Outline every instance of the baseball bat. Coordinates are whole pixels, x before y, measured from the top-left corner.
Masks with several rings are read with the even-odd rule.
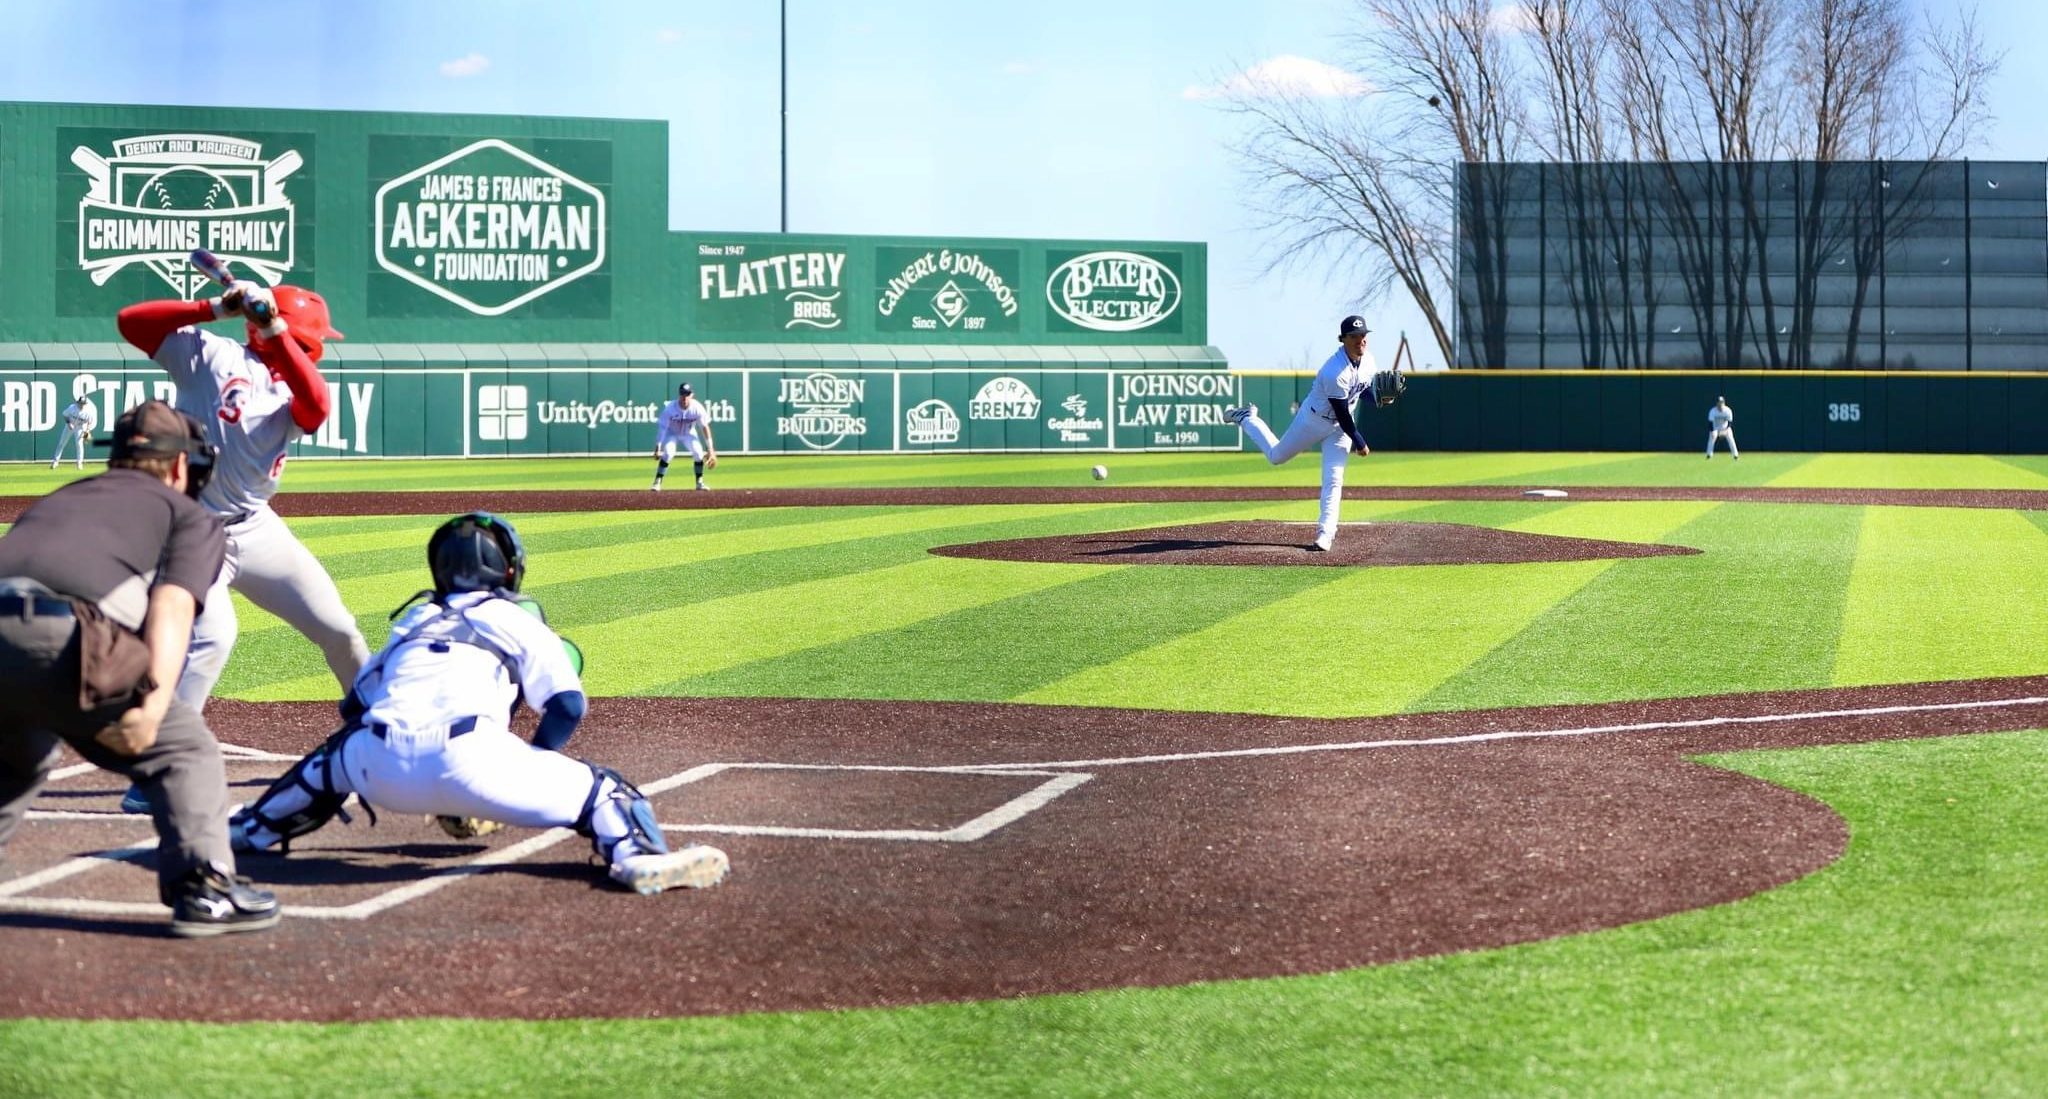
[[[195,249],[190,253],[189,262],[197,269],[224,288],[232,287],[236,280],[224,261],[206,249]]]

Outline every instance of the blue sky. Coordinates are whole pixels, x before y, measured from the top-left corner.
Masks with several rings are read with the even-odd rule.
[[[1311,365],[1327,355],[1343,313],[1367,313],[1383,361],[1400,330],[1425,345],[1420,316],[1406,300],[1359,301],[1360,280],[1339,268],[1263,271],[1270,258],[1229,148],[1240,123],[1198,94],[1252,65],[1290,57],[1356,71],[1341,38],[1359,17],[1353,0],[1047,0],[1007,5],[920,0],[874,3],[789,0],[789,228],[808,232],[1199,240],[1210,245],[1210,338],[1241,369]],[[778,135],[778,16],[775,2],[612,2],[277,0],[258,6],[143,0],[1,0],[0,99],[654,118],[670,122],[670,227],[771,232],[780,226]],[[2048,122],[2032,105],[2048,100],[2048,71],[2014,52],[1991,91],[1992,122],[1970,154],[1989,159],[2048,159]],[[2048,21],[2032,0],[1997,0],[1978,9],[1987,41],[2037,42]]]

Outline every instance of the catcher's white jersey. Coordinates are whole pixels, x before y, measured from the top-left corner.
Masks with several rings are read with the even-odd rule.
[[[1328,401],[1338,399],[1349,405],[1370,388],[1372,379],[1377,370],[1375,361],[1370,351],[1365,351],[1358,363],[1353,364],[1341,346],[1319,370],[1302,405],[1303,411],[1311,411],[1321,418],[1335,422]]]
[[[362,669],[353,688],[366,710],[363,722],[388,726],[392,750],[417,754],[439,750],[451,722],[474,717],[478,731],[506,731],[515,700],[521,697],[538,712],[555,694],[583,689],[558,635],[540,619],[513,602],[483,591],[452,594],[445,605],[431,602],[413,608],[394,625],[386,646]]]
[[[177,385],[176,407],[205,424],[211,441],[220,449],[214,473],[199,502],[217,515],[234,516],[264,505],[277,490],[289,443],[303,434],[290,414],[291,392],[285,382],[274,377],[268,365],[249,347],[196,327],[185,327],[170,333],[153,357]]]
[[[702,403],[693,401],[685,407],[679,399],[671,399],[663,408],[657,420],[657,431],[656,446],[660,447],[672,441],[685,442],[696,437],[696,429],[699,424],[709,424],[708,411]]]

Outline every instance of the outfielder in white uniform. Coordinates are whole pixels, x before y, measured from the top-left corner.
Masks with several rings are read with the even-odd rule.
[[[651,490],[662,491],[664,476],[679,444],[686,449],[693,459],[696,490],[707,489],[702,475],[707,467],[715,468],[717,463],[708,408],[694,399],[692,387],[686,382],[679,385],[677,397],[666,404],[658,417],[654,455],[658,463]]]
[[[316,292],[288,286],[265,288],[243,280],[222,297],[196,302],[168,300],[139,303],[122,310],[117,321],[124,337],[163,368],[176,384],[175,406],[205,424],[219,454],[215,473],[198,502],[223,520],[228,536],[228,558],[196,622],[176,697],[202,711],[223,670],[239,631],[230,588],[281,619],[318,646],[342,690],[346,690],[369,657],[368,647],[328,573],[270,507],[292,441],[317,429],[331,412],[329,388],[315,365],[324,352],[324,340],[342,336],[331,327],[326,303]],[[236,315],[248,317],[246,345],[198,328],[201,323]],[[134,796],[123,801],[124,810],[147,812],[147,804]]]
[[[1316,537],[1311,549],[1329,551],[1337,531],[1345,470],[1350,454],[1369,455],[1370,450],[1352,415],[1353,402],[1362,394],[1372,393],[1377,366],[1366,346],[1369,330],[1363,317],[1347,316],[1340,324],[1340,349],[1321,367],[1284,435],[1276,438],[1253,404],[1227,410],[1224,418],[1240,425],[1270,464],[1279,465],[1316,446],[1322,451],[1321,495]],[[1380,395],[1375,403],[1391,403],[1391,395]]]
[[[343,704],[346,726],[299,762],[231,822],[231,834],[240,850],[265,851],[321,827],[352,793],[368,805],[400,812],[497,821],[531,828],[570,827],[591,838],[612,879],[646,896],[674,887],[704,887],[721,881],[729,866],[723,851],[699,844],[671,852],[646,798],[618,772],[560,753],[587,709],[580,681],[580,653],[546,625],[537,604],[518,596],[525,556],[514,528],[500,517],[476,511],[448,520],[427,544],[434,589],[413,598],[432,597],[396,621],[387,644],[363,670]],[[509,731],[510,713],[521,697],[542,716],[531,745]]]
[[[1707,416],[1710,427],[1710,432],[1706,448],[1706,457],[1710,461],[1714,452],[1717,439],[1725,438],[1730,452],[1735,460],[1739,460],[1739,452],[1732,429],[1733,414],[1724,397],[1717,397],[1717,403],[1709,409]]]
[[[86,447],[97,422],[97,409],[89,397],[82,396],[68,404],[61,414],[65,427],[56,448],[51,465],[54,470],[60,463],[63,452],[67,444],[76,441],[76,464],[79,469],[83,468]]]

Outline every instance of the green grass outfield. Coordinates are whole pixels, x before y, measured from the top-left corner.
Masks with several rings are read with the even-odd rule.
[[[711,475],[715,487],[1088,484],[1087,465],[1110,464],[1113,484],[1298,486],[1300,500],[1248,503],[897,507],[513,515],[531,553],[528,587],[587,652],[592,693],[968,699],[1342,716],[2048,672],[2048,512],[1770,504],[1352,501],[1344,518],[1463,522],[1538,533],[1681,543],[1705,554],[1633,560],[1396,569],[1101,568],[933,557],[932,545],[1227,519],[1313,520],[1313,464],[1269,468],[1250,454],[734,458]],[[895,1010],[624,1022],[510,1023],[440,1020],[341,1026],[0,1022],[0,1095],[452,1095],[2039,1094],[2048,1069],[2048,734],[2038,731],[1719,757],[1711,761],[1821,798],[1851,823],[1849,854],[1817,875],[1742,902],[1574,938],[1319,976]],[[1688,454],[1380,454],[1351,466],[1353,484],[1682,485],[2048,489],[2048,458],[1752,454],[1739,463]],[[296,462],[292,491],[645,487],[649,461]],[[435,517],[294,520],[377,645],[386,613],[424,583],[423,543]],[[334,688],[310,645],[244,603],[243,634],[220,693],[257,700],[331,698]],[[1337,688],[1327,682],[1330,609],[1348,613],[1358,640],[1340,653],[1362,672]],[[0,493],[45,492],[69,471],[0,467]],[[688,645],[649,645],[686,605],[694,620]]]

